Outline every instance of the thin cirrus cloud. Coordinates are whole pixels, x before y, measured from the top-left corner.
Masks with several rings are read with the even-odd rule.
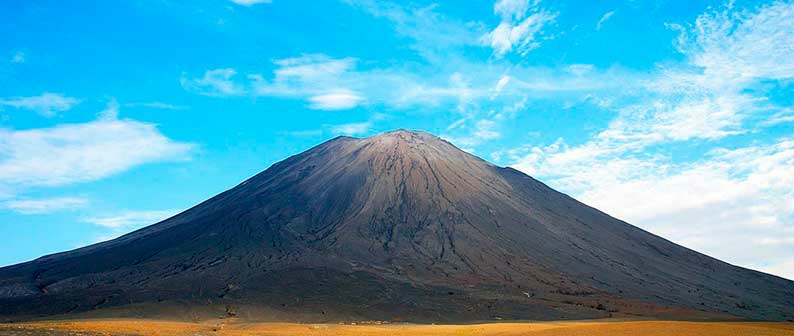
[[[189,79],[184,76],[179,81],[184,89],[204,95],[209,96],[223,97],[243,95],[247,92],[242,86],[233,80],[238,71],[231,68],[218,68],[220,69],[207,70],[202,77]]]
[[[153,101],[155,102],[139,102],[127,103],[123,105],[126,107],[143,107],[155,109],[172,110],[181,110],[189,108],[188,106],[182,105],[177,105],[168,103]]]
[[[545,147],[526,148],[529,154],[522,154],[513,167],[544,179],[556,187],[571,193],[586,203],[699,251],[705,251],[732,262],[763,269],[772,272],[777,264],[789,262],[794,242],[769,243],[782,232],[794,235],[794,230],[789,221],[794,215],[794,192],[789,188],[794,182],[790,167],[794,166],[794,139],[783,139],[764,146],[751,146],[734,149],[715,148],[703,159],[684,164],[676,164],[666,157],[644,157],[621,148],[608,148],[602,145],[589,145],[568,148],[562,141]],[[778,274],[794,279],[794,273],[787,271]]]
[[[609,11],[602,15],[596,25],[596,31],[600,31],[605,23],[612,18],[615,13],[615,10],[611,10],[613,11]]]
[[[102,228],[103,233],[84,243],[79,245],[79,247],[114,239],[139,228],[157,223],[178,214],[181,210],[173,209],[168,209],[164,210],[128,210],[81,218],[81,222],[92,224]]]
[[[26,58],[26,54],[23,52],[17,52],[11,57],[10,62],[12,63],[21,64],[25,62]]]
[[[127,230],[159,222],[168,218],[180,212],[180,211],[172,208],[167,210],[154,210],[132,211],[126,211],[100,216],[85,217],[81,221],[116,230]]]
[[[331,133],[352,136],[360,135],[365,133],[369,131],[372,126],[372,122],[367,122],[353,123],[349,123],[330,126]]]
[[[775,105],[763,91],[747,91],[759,82],[789,81],[794,78],[794,61],[787,50],[778,46],[794,44],[794,5],[780,2],[735,13],[730,7],[701,14],[692,24],[669,24],[680,33],[675,45],[686,58],[684,64],[659,66],[656,73],[645,79],[637,79],[643,96],[623,104],[619,98],[604,107],[619,112],[607,127],[583,144],[569,146],[563,138],[549,145],[529,145],[507,151],[515,168],[538,177],[590,204],[675,241],[725,260],[792,278],[794,274],[786,265],[791,265],[794,242],[774,239],[783,233],[794,234],[790,219],[794,217],[794,194],[788,186],[794,185],[794,139],[784,137],[732,148],[719,146],[717,141],[788,120],[790,109]],[[682,163],[676,162],[667,146],[698,140],[702,146],[714,145],[701,159]]]
[[[249,73],[245,79],[239,79],[236,70],[229,68],[209,70],[202,77],[194,78],[182,77],[181,82],[184,89],[204,95],[218,97],[253,96],[266,96],[307,100],[309,108],[323,110],[341,110],[354,108],[362,104],[365,100],[361,93],[341,85],[352,82],[359,74],[354,70],[356,59],[352,58],[343,58],[337,59],[319,54],[309,54],[293,58],[281,59],[273,62],[279,67],[274,71],[271,80],[258,73]]]
[[[493,120],[485,119],[481,119],[476,121],[470,135],[464,137],[454,136],[447,134],[442,134],[440,137],[459,146],[465,151],[472,153],[476,152],[474,148],[482,143],[500,138],[502,135],[499,130],[500,126],[499,123]],[[447,130],[453,130],[462,126],[468,120],[465,117],[454,122],[447,127]]]
[[[270,3],[273,0],[228,0],[236,4],[244,6],[252,6],[258,4]]]
[[[73,210],[85,207],[89,203],[87,199],[74,197],[57,197],[59,198],[37,199],[31,199],[13,200],[2,203],[3,206],[15,212],[26,215],[41,214],[47,214],[55,212]]]
[[[27,110],[34,111],[44,116],[50,117],[56,115],[57,113],[69,110],[80,102],[79,99],[68,97],[58,93],[51,93],[47,92],[38,96],[16,97],[6,98],[0,99],[0,106],[4,106]]]
[[[333,134],[337,135],[356,136],[363,135],[371,131],[377,122],[391,118],[387,115],[382,113],[376,113],[370,117],[368,121],[329,125],[325,125],[325,128]]]
[[[476,79],[477,84],[493,76],[494,69],[487,65],[467,61],[459,56],[463,46],[490,47],[484,36],[488,33],[483,24],[460,21],[446,16],[436,10],[436,6],[417,8],[393,3],[364,0],[347,0],[347,4],[390,22],[397,33],[412,40],[411,49],[434,65],[431,77],[427,75],[429,69],[382,68],[358,69],[358,59],[351,57],[334,58],[323,54],[308,54],[273,61],[277,67],[270,76],[255,72],[240,74],[233,68],[222,68],[206,70],[203,76],[193,77],[184,74],[180,80],[185,90],[203,95],[216,97],[263,96],[306,100],[308,108],[326,110],[345,110],[363,105],[380,104],[399,109],[416,106],[433,106],[449,102],[457,102],[458,110],[464,113],[475,100],[490,97],[493,93],[493,87],[475,87],[468,79]],[[541,27],[557,16],[526,1],[519,1],[517,6],[495,5],[495,13],[515,26],[505,42],[499,42],[500,36],[496,36],[496,43],[501,43],[495,52],[502,55],[510,50],[518,50],[521,54],[538,46]],[[511,4],[510,0],[498,3]]]
[[[99,119],[84,123],[58,125],[53,127],[24,130],[0,129],[0,185],[13,188],[24,188],[34,186],[57,186],[97,180],[146,163],[187,159],[195,145],[172,140],[161,133],[154,124],[127,119],[118,119],[118,105],[112,102]]]
[[[482,37],[483,43],[493,48],[495,56],[501,57],[512,51],[518,52],[522,56],[541,45],[539,39],[544,27],[555,20],[557,14],[548,11],[538,6],[537,1],[523,0],[499,0],[494,5],[494,11],[501,19],[499,25]]]
[[[438,11],[436,4],[423,7],[404,5],[386,1],[364,0],[344,0],[344,2],[377,18],[385,19],[392,24],[396,33],[411,40],[409,47],[428,62],[439,64],[446,63],[457,57],[456,52],[467,46],[482,46],[481,38],[486,31],[483,23],[462,21],[447,16],[442,12]]]
[[[352,91],[348,90],[338,90],[310,97],[309,99],[311,108],[322,110],[341,110],[353,108],[360,104],[363,99],[364,98]]]

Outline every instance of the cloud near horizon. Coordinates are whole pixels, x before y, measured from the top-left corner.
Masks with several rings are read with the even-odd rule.
[[[118,105],[113,101],[97,120],[84,123],[62,124],[53,127],[22,130],[0,128],[0,185],[20,189],[38,186],[61,186],[69,184],[92,181],[125,171],[133,167],[151,162],[181,160],[187,159],[190,152],[195,148],[194,144],[173,141],[160,132],[156,125],[129,119],[118,119]]]
[[[50,117],[55,116],[57,113],[67,111],[69,110],[81,102],[79,99],[68,97],[58,93],[52,93],[46,92],[38,96],[4,98],[0,99],[0,107],[5,106],[14,108],[34,111],[43,116]]]
[[[788,81],[794,78],[794,59],[788,51],[777,46],[794,43],[794,4],[776,3],[738,12],[729,7],[702,14],[693,24],[671,24],[670,28],[680,32],[674,46],[687,58],[687,65],[659,65],[655,75],[644,81],[644,97],[625,104],[608,104],[619,112],[608,127],[583,144],[569,145],[563,138],[552,144],[526,146],[509,150],[513,166],[531,175],[542,178],[556,188],[570,193],[587,203],[681,244],[737,264],[756,268],[794,279],[794,272],[781,266],[791,264],[794,242],[776,239],[780,235],[794,233],[794,195],[790,186],[794,185],[794,139],[783,137],[741,147],[725,148],[720,145],[721,140],[740,135],[774,124],[787,112],[785,107],[776,105],[761,92],[749,90],[764,81]],[[676,162],[674,152],[664,146],[699,141],[701,146],[714,143],[704,156],[691,162]]]
[[[24,215],[43,214],[48,214],[53,212],[71,210],[85,207],[89,202],[87,199],[75,197],[58,197],[60,198],[38,199],[29,199],[13,200],[4,202],[3,206],[16,212]]]

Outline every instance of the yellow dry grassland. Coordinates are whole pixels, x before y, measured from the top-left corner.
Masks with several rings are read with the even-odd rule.
[[[79,321],[64,321],[8,324],[0,325],[0,335],[117,335],[178,336],[182,335],[275,336],[295,335],[300,336],[433,336],[457,335],[542,336],[700,336],[779,336],[794,335],[794,323],[740,322],[693,322],[671,321],[613,321],[569,322],[505,323],[497,323],[462,325],[429,325],[395,324],[370,325],[273,323],[249,323],[221,321],[197,323],[145,320],[83,320]]]

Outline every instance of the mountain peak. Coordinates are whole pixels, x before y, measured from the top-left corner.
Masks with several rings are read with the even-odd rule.
[[[426,132],[401,129],[364,138],[340,137],[282,161],[239,185],[169,219],[108,242],[0,269],[0,319],[109,309],[107,313],[131,311],[173,311],[175,316],[193,309],[205,309],[210,315],[236,306],[248,316],[298,320],[404,319],[416,321],[507,319],[548,319],[608,317],[612,315],[661,317],[679,310],[684,318],[736,316],[759,319],[784,319],[794,316],[794,282],[735,267],[680,246],[611,217],[554,190],[516,170],[500,168],[463,151],[448,142]]]
[[[380,133],[372,136],[373,137],[387,137],[391,136],[414,137],[435,137],[435,136],[427,132],[420,130],[414,130],[404,129],[400,128],[402,129],[397,129]]]
[[[442,139],[425,131],[415,130],[398,129],[381,133],[362,139],[363,140],[373,142],[383,141],[394,142],[400,142],[418,144],[442,141]]]
[[[345,161],[349,164],[365,165],[372,165],[372,162],[391,162],[391,164],[380,168],[384,169],[430,169],[434,167],[427,167],[432,161],[435,166],[445,161],[448,169],[456,169],[451,165],[458,164],[460,169],[469,166],[492,166],[492,165],[458,148],[449,142],[441,138],[424,131],[415,130],[397,129],[362,138],[339,137],[328,143],[334,150],[328,150],[327,146],[317,147],[306,152],[330,157],[320,159],[325,162],[336,161]],[[373,170],[371,173],[376,174]]]

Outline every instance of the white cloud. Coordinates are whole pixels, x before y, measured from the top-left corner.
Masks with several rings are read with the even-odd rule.
[[[491,120],[480,120],[475,124],[475,129],[473,135],[479,139],[484,140],[492,140],[500,137],[502,134],[495,130],[497,126],[495,122]]]
[[[67,210],[71,210],[84,207],[88,204],[88,200],[83,198],[67,197],[59,197],[61,198],[39,199],[35,199],[13,200],[4,202],[3,206],[18,213],[27,215],[34,214],[46,214],[59,211]]]
[[[25,62],[26,58],[26,56],[24,52],[17,52],[11,57],[10,62],[20,64]]]
[[[612,122],[609,130],[601,135],[602,139],[612,137],[614,141],[629,141],[633,138],[648,142],[684,141],[692,139],[704,139],[713,140],[747,132],[751,129],[745,124],[749,119],[768,118],[757,126],[764,126],[787,121],[789,116],[785,109],[774,105],[762,92],[746,90],[763,81],[787,81],[794,78],[794,58],[789,57],[791,52],[778,46],[794,44],[794,4],[775,3],[750,11],[746,10],[736,13],[728,9],[704,14],[698,17],[694,25],[670,25],[681,32],[675,46],[688,58],[686,64],[678,66],[672,65],[659,66],[656,72],[649,77],[638,82],[641,94],[633,103],[619,107],[619,117]]]
[[[482,119],[476,121],[471,129],[466,129],[465,124],[470,120],[466,118],[462,118],[447,127],[446,131],[453,131],[457,129],[463,131],[461,135],[441,134],[440,137],[454,144],[463,150],[470,153],[475,153],[474,147],[478,146],[485,142],[500,138],[503,134],[498,130],[499,126],[494,120]]]
[[[494,6],[494,12],[501,17],[501,22],[496,28],[482,37],[482,41],[493,48],[495,56],[501,57],[515,49],[521,56],[525,55],[530,51],[540,46],[538,37],[545,25],[553,21],[557,15],[546,11],[538,7],[536,2],[530,4],[530,0],[498,0]]]
[[[568,66],[567,65],[566,71],[576,76],[581,76],[586,75],[590,73],[595,69],[594,65],[590,64],[572,64]]]
[[[8,106],[21,109],[25,109],[34,111],[44,116],[53,116],[60,112],[67,111],[80,102],[80,100],[62,95],[57,93],[43,93],[43,95],[26,97],[17,97],[0,99],[0,106]]]
[[[493,90],[493,93],[491,97],[492,100],[497,98],[498,96],[510,80],[510,76],[506,75],[503,75],[499,80]]]
[[[418,8],[410,6],[402,6],[391,2],[368,0],[343,0],[348,4],[364,10],[375,17],[384,18],[393,23],[396,33],[411,40],[409,47],[422,57],[430,62],[440,64],[457,57],[457,52],[461,47],[481,45],[480,38],[485,32],[482,23],[470,22],[464,22],[446,16],[436,10],[440,6],[435,4]]]
[[[624,114],[620,123],[626,133],[651,133],[675,140],[686,140],[692,138],[715,139],[747,131],[744,123],[751,115],[773,112],[782,108],[773,104],[762,92],[751,93],[746,90],[761,81],[786,81],[794,78],[794,60],[791,49],[782,46],[794,45],[794,4],[776,2],[750,10],[736,11],[729,7],[721,11],[708,12],[699,16],[693,25],[668,25],[681,33],[675,45],[687,58],[688,65],[680,67],[661,67],[657,77],[646,82],[645,86],[649,91],[649,99],[629,108],[634,111]],[[778,118],[765,124],[786,120],[779,112],[769,118]]]
[[[740,85],[759,78],[778,79],[794,77],[794,60],[791,46],[794,42],[794,4],[785,2],[775,2],[754,9],[740,11],[732,10],[730,6],[722,11],[706,13],[698,17],[693,25],[670,25],[681,32],[677,45],[679,51],[688,56],[691,63],[703,68],[703,73],[710,81],[702,84],[716,86],[731,86],[738,80]]]
[[[599,20],[596,25],[596,30],[601,30],[602,27],[604,23],[608,21],[615,13],[615,9],[611,11],[607,12],[604,14],[602,16]]]
[[[687,246],[732,263],[791,277],[791,272],[782,272],[783,266],[793,263],[794,245],[779,236],[794,234],[794,170],[794,139],[788,138],[723,148],[714,146],[715,141],[754,130],[747,122],[756,121],[760,127],[787,121],[791,111],[772,104],[763,91],[747,89],[762,81],[790,81],[794,76],[794,60],[785,46],[794,45],[794,4],[776,2],[756,9],[735,12],[730,8],[701,15],[693,25],[671,25],[681,33],[676,45],[686,57],[686,64],[661,66],[647,78],[639,80],[638,91],[631,100],[615,96],[604,108],[617,108],[618,115],[606,128],[580,145],[570,146],[563,140],[544,146],[524,146],[497,154],[509,156],[516,168],[547,181],[551,185],[609,213]],[[687,146],[693,139],[701,139],[700,147],[712,148],[707,154],[691,162],[674,161],[677,146]]]
[[[459,72],[454,72],[447,77],[446,83],[440,83],[436,85],[428,85],[408,79],[403,78],[398,80],[394,83],[379,83],[382,85],[387,84],[390,89],[387,94],[392,95],[385,97],[387,103],[397,107],[401,107],[421,105],[428,106],[437,106],[443,103],[457,102],[456,110],[460,113],[466,115],[471,115],[472,113],[469,108],[475,100],[489,97],[493,95],[493,90],[485,86],[479,87],[473,87],[470,81],[470,77]]]
[[[341,58],[337,59],[321,54],[307,54],[299,57],[276,60],[277,69],[273,71],[272,79],[268,79],[261,74],[253,73],[247,75],[246,79],[238,80],[234,69],[226,68],[206,71],[203,77],[197,78],[188,78],[183,76],[181,80],[182,85],[186,90],[205,95],[222,97],[247,95],[254,96],[267,96],[308,100],[310,109],[335,110],[349,109],[357,106],[365,101],[365,97],[359,92],[348,87],[366,85],[361,82],[363,74],[355,70],[356,58]]]
[[[340,75],[353,69],[357,60],[349,57],[337,59],[321,54],[308,54],[298,57],[277,60],[273,62],[280,67],[274,71],[276,82],[283,83],[295,82],[304,85],[314,81],[332,81]]]
[[[794,231],[794,192],[790,187],[794,182],[794,139],[784,139],[769,146],[753,146],[731,150],[715,149],[704,159],[684,164],[674,164],[666,155],[649,156],[632,151],[630,147],[593,142],[577,147],[568,147],[561,141],[545,147],[522,148],[510,154],[516,162],[513,167],[543,179],[558,189],[568,192],[588,204],[684,245],[734,263],[763,269],[764,263],[783,260],[794,251],[794,244],[769,244],[770,240],[779,236],[781,232]]]
[[[130,107],[144,107],[156,109],[173,110],[180,110],[189,108],[183,105],[177,105],[168,103],[160,102],[154,101],[156,102],[143,102],[127,103],[123,106]]]
[[[770,126],[778,124],[790,122],[794,122],[794,108],[784,108],[779,111],[760,124],[760,126]]]
[[[64,124],[49,128],[22,130],[0,129],[0,184],[15,186],[54,186],[95,180],[118,173],[139,165],[151,162],[181,160],[186,158],[194,145],[173,141],[161,133],[154,124],[125,119],[116,119],[117,107],[112,101],[98,120],[77,124]]]
[[[239,5],[246,6],[252,6],[257,4],[268,3],[269,3],[273,0],[229,0],[232,2]]]
[[[446,130],[452,130],[460,127],[464,125],[468,120],[467,118],[462,118],[455,121],[449,125],[447,126]]]
[[[207,70],[203,77],[190,79],[183,75],[180,81],[182,87],[186,90],[209,96],[225,97],[242,95],[246,93],[243,87],[234,81],[234,78],[237,73],[233,68],[220,68],[219,69]]]
[[[364,134],[370,130],[372,126],[372,122],[363,122],[359,123],[351,123],[336,125],[331,125],[331,132],[335,134],[349,135],[352,136]]]
[[[360,75],[354,70],[357,59],[351,58],[341,58],[337,59],[319,54],[308,54],[300,57],[277,60],[273,63],[279,66],[274,72],[273,80],[269,81],[265,80],[262,75],[251,75],[253,91],[256,95],[271,96],[296,97],[308,99],[311,109],[334,110],[349,109],[357,106],[364,101],[364,97],[358,92],[344,87],[346,85],[356,85],[352,79]]]
[[[269,81],[261,75],[256,74],[250,75],[252,91],[255,95],[299,98],[308,100],[310,108],[324,110],[338,110],[349,109],[357,106],[365,100],[361,93],[347,87],[361,85],[355,81],[362,75],[355,71],[356,58],[333,58],[319,54],[309,54],[298,57],[277,60],[273,63],[279,66],[273,73],[273,79]]]
[[[530,7],[530,0],[497,0],[494,5],[494,12],[500,16],[504,20],[518,20],[522,19]]]
[[[336,110],[349,109],[357,106],[363,99],[363,98],[353,91],[343,89],[341,90],[331,91],[331,92],[310,97],[309,100],[311,103],[311,108],[325,110]]]
[[[794,259],[786,260],[774,263],[771,263],[763,268],[767,273],[775,274],[788,279],[794,280]]]
[[[418,105],[433,106],[449,102],[458,102],[457,110],[463,113],[473,100],[489,97],[493,93],[491,88],[483,87],[472,88],[469,78],[474,78],[458,72],[452,72],[447,75],[433,75],[432,78],[400,69],[371,69],[363,71],[356,68],[357,59],[348,57],[342,58],[334,58],[320,54],[309,54],[298,57],[273,61],[277,66],[271,78],[255,73],[246,75],[247,80],[235,81],[233,77],[235,73],[227,72],[222,86],[236,88],[229,91],[237,95],[266,96],[307,100],[309,108],[328,110],[348,109],[365,104],[384,104],[398,109]],[[218,95],[214,85],[206,85],[215,82],[206,79],[210,77],[206,75],[202,78],[182,79],[185,89],[205,94]]]
[[[87,217],[83,219],[83,221],[89,223],[117,230],[136,228],[156,223],[166,219],[180,212],[180,210],[171,209],[167,210],[130,211],[126,211],[106,216]]]

